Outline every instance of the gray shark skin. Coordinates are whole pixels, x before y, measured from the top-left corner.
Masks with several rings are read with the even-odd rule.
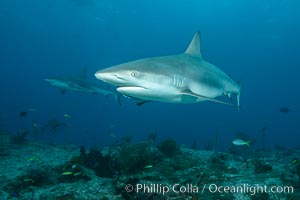
[[[157,101],[171,103],[194,103],[206,101],[211,101],[223,104],[236,106],[232,104],[215,98],[224,95],[230,98],[232,94],[237,96],[237,107],[240,108],[239,96],[240,98],[240,86],[233,81],[231,77],[215,66],[203,60],[200,50],[200,32],[196,32],[188,48],[183,54],[167,56],[147,58],[129,62],[103,69],[95,73],[96,78],[113,85],[117,87],[117,91],[126,96],[139,100],[140,102]]]
[[[63,77],[51,78],[43,79],[51,85],[59,88],[62,94],[64,94],[68,91],[73,91],[84,92],[94,94],[102,94],[106,96],[109,95],[113,95],[118,103],[120,104],[120,97],[121,95],[117,92],[100,86],[95,84],[92,82],[87,80],[85,75],[83,76],[67,76]]]

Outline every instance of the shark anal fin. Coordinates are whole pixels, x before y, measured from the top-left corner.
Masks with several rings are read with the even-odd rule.
[[[226,105],[240,108],[240,106],[238,105],[236,105],[226,102],[216,99],[208,97],[198,94],[195,93],[188,89],[184,90],[180,93],[184,94],[200,98],[204,99],[208,101],[216,102],[217,103]]]

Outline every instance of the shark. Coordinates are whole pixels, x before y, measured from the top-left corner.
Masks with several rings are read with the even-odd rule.
[[[194,35],[188,47],[185,52],[180,54],[145,58],[128,62],[102,69],[95,73],[95,77],[100,80],[115,86],[117,91],[123,95],[137,100],[137,104],[141,105],[147,102],[156,101],[170,103],[177,103],[188,104],[209,101],[236,107],[240,108],[240,86],[227,74],[219,68],[203,59],[200,48],[200,30],[194,34]],[[236,95],[236,104],[219,99],[220,96],[227,96],[231,101],[232,95]]]
[[[84,92],[94,94],[102,94],[106,96],[113,95],[118,103],[120,104],[120,98],[121,94],[107,87],[101,86],[93,82],[88,80],[86,74],[86,70],[84,69],[82,73],[78,76],[64,76],[60,77],[48,78],[44,79],[48,84],[56,87],[59,88],[61,93],[64,94],[68,91],[73,91]]]

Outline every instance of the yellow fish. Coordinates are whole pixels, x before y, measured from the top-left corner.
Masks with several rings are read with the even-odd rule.
[[[78,172],[74,173],[74,176],[82,175],[80,174],[83,172]]]
[[[32,119],[32,126],[35,130],[36,128],[37,130],[38,126]]]
[[[22,180],[25,182],[34,182],[34,180],[29,178]]]
[[[74,173],[70,171],[65,171],[67,172],[64,172],[60,175],[72,175]]]
[[[251,140],[247,141],[245,141],[241,139],[234,139],[232,142],[234,145],[241,146],[245,145],[248,146],[249,149],[250,147]]]
[[[143,168],[145,169],[149,169],[153,167],[153,165],[148,165]]]
[[[40,157],[39,156],[36,156],[28,158],[29,161],[36,161],[40,160]]]
[[[68,119],[70,119],[72,117],[68,114],[64,114],[63,116]]]

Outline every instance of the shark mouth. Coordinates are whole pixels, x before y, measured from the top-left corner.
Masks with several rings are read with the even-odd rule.
[[[117,91],[121,92],[122,91],[133,91],[144,90],[148,90],[148,88],[140,86],[119,86],[118,88],[117,86]]]

